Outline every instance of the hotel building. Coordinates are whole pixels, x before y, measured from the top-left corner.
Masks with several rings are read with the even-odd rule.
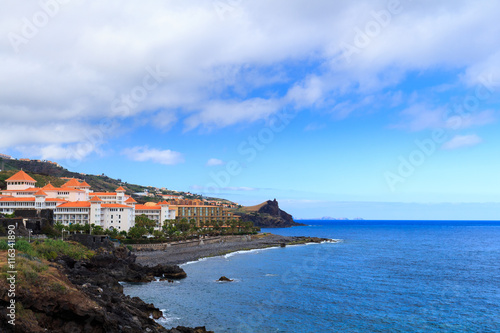
[[[161,223],[166,219],[171,220],[175,219],[175,209],[171,209],[167,202],[155,203],[148,203],[144,205],[136,205],[136,201],[132,197],[125,194],[125,189],[120,186],[113,192],[93,192],[90,187],[85,181],[81,182],[75,179],[71,179],[59,188],[49,184],[39,188],[35,187],[36,181],[22,170],[6,180],[7,190],[1,190],[0,201],[0,213],[10,214],[19,209],[52,209],[54,213],[54,221],[67,225],[76,223],[81,224],[93,224],[98,225],[105,229],[129,230],[135,223],[135,216],[144,214],[157,222],[157,228],[161,228]]]

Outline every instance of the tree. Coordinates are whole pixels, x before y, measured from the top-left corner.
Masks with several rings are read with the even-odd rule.
[[[182,219],[177,225],[177,229],[182,233],[188,232],[190,228],[190,224],[187,221],[187,219]]]
[[[135,219],[135,225],[140,227],[144,227],[150,232],[151,234],[156,226],[156,222],[148,218],[147,217],[147,216],[143,214],[139,216],[136,216]]]
[[[60,232],[64,229],[65,226],[59,221],[58,221],[54,224],[54,228]]]
[[[116,237],[118,234],[118,230],[112,227],[110,229],[106,229],[105,231],[105,235],[106,234],[113,238],[117,238]]]
[[[165,233],[170,237],[171,237],[176,233],[178,232],[178,229],[174,223],[168,223],[166,220],[166,222],[162,228]]]
[[[221,226],[219,222],[220,221],[215,221],[213,224],[213,226],[214,230],[218,232],[220,236],[220,232]]]
[[[136,239],[140,238],[144,235],[148,233],[148,230],[143,226],[137,226],[137,225],[135,226],[130,228],[128,232],[129,237]]]
[[[100,226],[98,225],[92,224],[92,234],[97,235],[102,235],[104,233],[104,229]]]

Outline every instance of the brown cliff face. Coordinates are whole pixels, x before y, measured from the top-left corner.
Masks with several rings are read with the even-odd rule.
[[[236,213],[241,216],[242,220],[247,221],[252,221],[256,227],[267,228],[281,228],[286,227],[299,226],[304,225],[294,221],[291,215],[280,209],[278,203],[276,199],[270,200],[260,205],[252,207],[243,207],[241,211]]]

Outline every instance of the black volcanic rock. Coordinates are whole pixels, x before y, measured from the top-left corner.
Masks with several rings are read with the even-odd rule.
[[[256,227],[267,228],[279,228],[296,226],[300,226],[305,224],[298,223],[293,220],[292,216],[279,208],[279,205],[276,199],[272,200],[269,200],[261,206],[257,212],[242,213],[238,213],[244,221],[252,221]]]
[[[139,298],[124,295],[122,286],[118,281],[144,282],[152,280],[156,277],[177,279],[186,277],[185,272],[177,266],[159,265],[152,267],[142,266],[135,263],[136,257],[125,248],[119,248],[112,251],[102,249],[90,259],[77,261],[67,256],[59,257],[56,263],[49,263],[47,271],[43,276],[43,280],[16,288],[16,301],[20,306],[16,318],[16,326],[7,323],[7,307],[9,300],[5,281],[0,281],[0,332],[11,333],[39,332],[64,333],[144,333],[198,333],[209,332],[203,327],[189,328],[180,326],[176,328],[166,329],[155,321],[163,316],[163,312],[152,304],[146,303]]]

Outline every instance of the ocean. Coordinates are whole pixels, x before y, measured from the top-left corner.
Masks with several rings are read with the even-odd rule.
[[[124,284],[126,294],[139,297],[163,310],[166,316],[158,321],[167,328],[178,326],[204,326],[216,332],[500,332],[500,222],[450,221],[301,221],[309,226],[280,229],[265,229],[261,231],[290,236],[314,236],[341,240],[336,243],[301,245],[233,253],[225,256],[209,258],[182,266],[189,277],[176,283],[156,282],[148,284]],[[216,282],[222,275],[231,278],[235,282]]]

